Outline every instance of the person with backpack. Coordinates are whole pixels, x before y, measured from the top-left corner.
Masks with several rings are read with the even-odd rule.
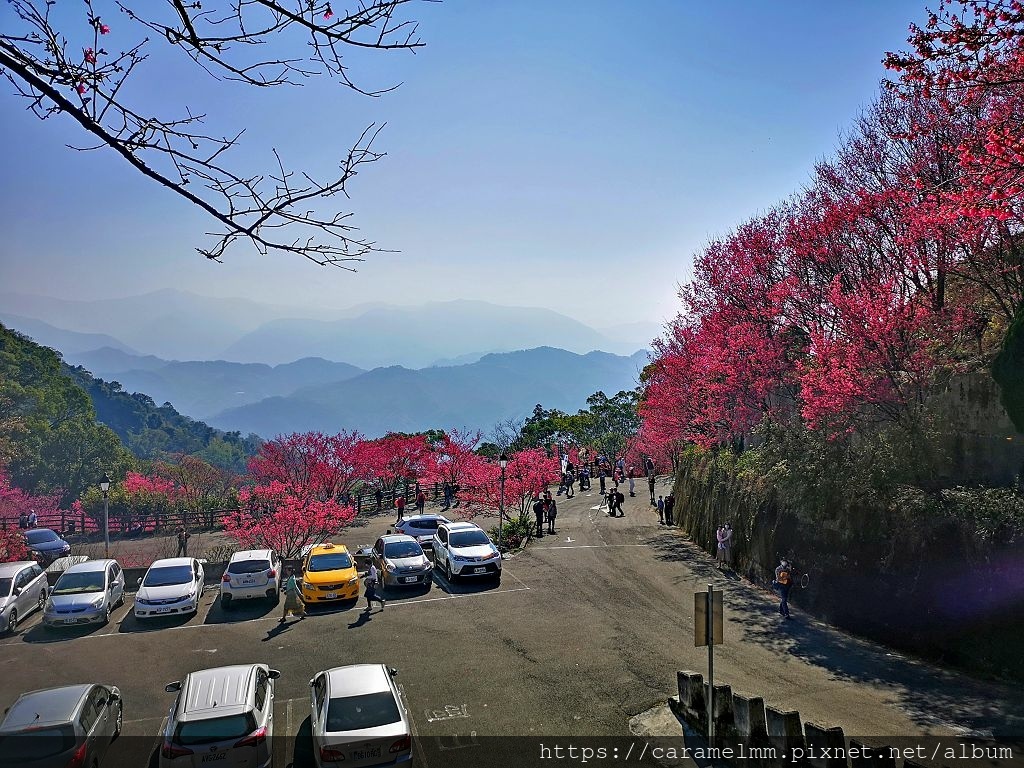
[[[379,573],[375,565],[371,564],[364,582],[364,593],[367,603],[364,613],[370,613],[373,601],[379,602],[381,611],[383,611],[386,601],[382,596],[378,595],[376,590],[379,584]]]
[[[793,571],[791,563],[785,558],[781,558],[779,566],[775,570],[775,577],[773,586],[780,596],[781,599],[778,611],[781,615],[787,619],[791,619],[788,603],[789,592],[792,586],[793,576]]]
[[[297,615],[300,620],[305,618],[306,614],[305,605],[301,597],[301,591],[293,570],[290,566],[285,572],[286,578],[281,590],[285,592],[285,598],[283,610],[279,623],[284,623],[289,614]]]

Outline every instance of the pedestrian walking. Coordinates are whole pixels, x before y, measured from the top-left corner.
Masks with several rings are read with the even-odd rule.
[[[619,474],[620,478],[625,476],[626,467],[624,458],[623,456],[619,456],[616,461],[615,467]]]
[[[651,505],[654,506],[656,505],[655,497],[655,493],[656,481],[654,474],[649,474],[648,479],[648,483],[651,501]]]
[[[552,499],[548,502],[546,512],[548,528],[547,531],[550,535],[555,533],[555,522],[557,515],[557,506],[556,501]]]
[[[648,456],[645,460],[644,466],[645,470],[645,474],[650,478],[654,477],[656,472],[654,462],[652,458]]]
[[[590,490],[590,470],[588,466],[582,465],[580,470],[579,479],[581,492]]]
[[[635,471],[634,467],[630,466],[628,470],[627,474],[629,485],[629,493],[630,497],[635,497]]]
[[[421,488],[417,493],[415,502],[418,515],[419,514],[423,514],[425,509],[425,501],[426,499],[425,494]]]
[[[603,496],[606,492],[606,474],[603,464],[599,470],[599,475],[600,491]]]
[[[674,525],[674,520],[673,513],[675,500],[673,494],[670,493],[665,499],[665,525]]]
[[[395,505],[397,509],[397,519],[395,525],[398,525],[404,518],[404,512],[406,501],[404,493],[400,495],[396,492]]]
[[[659,496],[657,500],[656,505],[657,510],[659,519],[659,524],[664,524],[665,520],[665,502],[663,497]]]
[[[545,515],[545,504],[544,500],[538,497],[533,504],[533,510],[535,515],[536,529],[536,536],[539,537],[543,536],[543,527]]]
[[[615,517],[616,499],[616,494],[613,489],[609,489],[605,497],[605,502],[608,508],[608,515]]]
[[[188,540],[191,538],[191,534],[182,526],[177,530],[177,557],[186,557],[187,555]]]
[[[382,512],[383,494],[383,490],[379,487],[375,490],[376,508],[378,512]]]
[[[570,467],[567,473],[566,498],[573,498],[575,494],[574,485],[576,481],[575,471]]]
[[[614,490],[616,497],[616,508],[620,517],[624,517],[624,510],[622,505],[625,499],[624,494],[616,487]]]
[[[291,567],[288,567],[285,571],[286,577],[282,589],[285,594],[285,598],[283,610],[279,623],[284,623],[289,614],[298,615],[300,620],[305,618],[306,612],[305,604],[302,599],[301,592],[298,582]]]
[[[790,614],[788,602],[789,593],[792,585],[792,568],[791,564],[787,559],[783,558],[775,570],[775,578],[773,585],[780,597],[780,603],[778,611],[782,616],[788,619],[792,618]]]
[[[443,509],[448,510],[451,505],[453,493],[452,492],[452,487],[449,483],[445,482],[443,488]]]
[[[34,509],[30,509],[30,512],[27,519],[27,528],[36,528],[38,524],[38,515]]]
[[[18,520],[18,525],[19,529],[28,529],[28,514],[23,510],[20,514]]]
[[[383,597],[378,594],[376,590],[380,584],[379,579],[379,573],[376,567],[372,563],[364,581],[364,594],[367,604],[363,612],[368,613],[372,610],[372,603],[375,601],[379,602],[381,611],[383,611],[386,601]]]

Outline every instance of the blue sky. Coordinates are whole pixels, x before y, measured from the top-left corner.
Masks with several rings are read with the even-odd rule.
[[[462,298],[555,309],[595,326],[666,319],[677,310],[676,284],[688,277],[692,255],[706,240],[796,191],[858,113],[877,93],[884,51],[902,47],[908,24],[924,15],[923,1],[805,2],[495,2],[452,0],[411,7],[427,46],[416,53],[361,53],[350,61],[357,81],[370,88],[404,82],[399,90],[374,101],[325,82],[268,92],[215,82],[157,56],[132,93],[145,106],[173,115],[186,105],[210,114],[213,127],[248,129],[236,158],[249,168],[265,167],[275,146],[293,167],[327,176],[348,145],[369,122],[388,122],[378,146],[389,154],[354,180],[350,205],[364,234],[395,253],[371,255],[356,274],[318,267],[295,257],[262,257],[238,248],[221,264],[210,264],[194,252],[210,222],[186,203],[145,181],[109,152],[75,153],[63,147],[80,139],[67,119],[39,121],[21,108],[9,85],[0,83],[2,156],[0,290],[89,299],[129,295],[173,287],[213,296],[238,296],[284,304],[344,307],[373,300],[407,304]],[[134,39],[126,19],[110,9],[112,47]],[[11,12],[5,3],[0,18],[8,25]]]

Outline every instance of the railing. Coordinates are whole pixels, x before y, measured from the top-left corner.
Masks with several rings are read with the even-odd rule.
[[[110,513],[109,528],[111,535],[124,538],[159,533],[171,533],[184,526],[188,531],[221,529],[224,516],[235,510],[229,509],[216,509],[199,512],[180,510],[158,515],[133,513],[129,516]],[[36,527],[51,529],[68,536],[89,536],[102,533],[102,516],[95,516],[84,511],[77,513],[67,509],[54,512],[37,513]],[[382,491],[379,503],[375,491],[367,491],[356,495],[350,499],[356,508],[357,514],[371,515],[393,511],[398,497],[404,496],[407,506],[415,506],[416,486],[412,483],[405,483],[401,489]],[[0,530],[9,530],[21,527],[18,515],[0,516]],[[431,486],[422,486],[429,499],[435,502],[443,498],[443,484],[436,483]],[[457,502],[457,496],[451,499]]]

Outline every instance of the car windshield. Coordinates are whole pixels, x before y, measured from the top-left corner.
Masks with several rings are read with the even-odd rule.
[[[175,740],[178,745],[193,745],[240,739],[255,730],[255,724],[250,714],[239,714],[223,717],[198,720],[179,724]]]
[[[93,571],[89,572],[66,572],[58,580],[51,593],[53,595],[100,592],[104,590],[105,577],[103,571]]]
[[[150,568],[144,579],[143,586],[150,587],[156,587],[190,583],[194,579],[192,567],[188,565],[161,567]]]
[[[488,545],[490,542],[487,536],[483,531],[477,530],[470,530],[472,531],[454,532],[450,534],[450,547],[460,548],[484,545]]]
[[[19,766],[66,752],[75,746],[73,726],[64,726],[35,729],[27,731],[5,734],[0,737],[0,766]]]
[[[27,542],[32,545],[58,541],[59,537],[52,531],[47,529],[37,529],[29,531],[25,534]]]
[[[9,578],[0,578],[0,597],[5,597],[10,595],[13,583],[13,579]]]
[[[230,563],[227,570],[232,574],[250,574],[263,572],[271,569],[271,565],[269,561],[265,560],[244,560]]]
[[[400,717],[394,696],[388,691],[340,698],[332,698],[329,703],[326,721],[326,732],[331,733],[350,731],[376,727],[398,722]]]
[[[327,554],[318,554],[310,557],[306,570],[310,572],[320,572],[347,569],[352,567],[352,562],[350,556],[346,553],[329,553]]]
[[[384,554],[386,558],[393,558],[397,559],[418,557],[423,555],[421,546],[417,543],[412,541],[398,541],[400,542],[385,543]]]

